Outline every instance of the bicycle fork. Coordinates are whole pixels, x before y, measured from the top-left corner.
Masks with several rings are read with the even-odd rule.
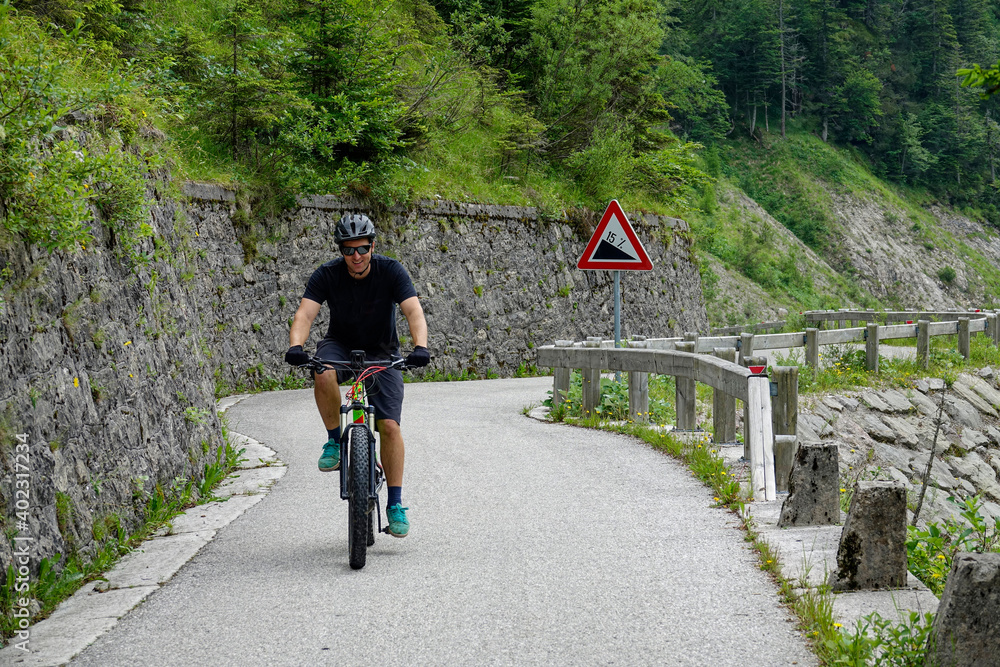
[[[350,444],[354,430],[363,429],[368,433],[369,459],[369,513],[373,504],[378,517],[378,532],[388,532],[388,526],[383,528],[378,494],[385,481],[385,475],[381,464],[376,455],[375,436],[370,424],[374,422],[374,406],[364,406],[359,400],[352,403],[342,405],[340,411],[341,439],[340,494],[342,500],[349,500],[348,472],[350,464]]]

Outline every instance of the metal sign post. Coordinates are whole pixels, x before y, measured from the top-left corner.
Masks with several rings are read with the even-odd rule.
[[[614,340],[616,349],[621,347],[621,302],[620,279],[620,271],[616,269],[613,273],[614,281]],[[618,383],[621,381],[621,376],[620,371],[615,370],[615,382]]]
[[[614,332],[615,348],[621,348],[621,301],[620,278],[620,271],[616,269],[613,273],[614,281]]]

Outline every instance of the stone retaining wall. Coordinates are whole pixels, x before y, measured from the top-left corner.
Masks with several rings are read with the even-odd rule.
[[[14,435],[27,432],[30,444],[31,508],[27,534],[33,537],[33,569],[42,556],[93,549],[94,536],[117,517],[133,527],[157,484],[164,488],[196,478],[221,445],[214,394],[265,384],[290,372],[280,359],[287,346],[288,327],[311,270],[335,255],[332,230],[343,210],[366,210],[362,205],[327,197],[314,198],[281,218],[273,228],[274,239],[241,242],[232,219],[239,207],[233,193],[214,186],[189,183],[180,202],[153,188],[149,235],[135,249],[149,259],[131,266],[115,254],[122,244],[101,226],[95,246],[73,255],[48,255],[10,238],[0,245],[0,268],[8,277],[0,293],[0,513],[7,538],[16,535]],[[574,266],[589,236],[584,222],[544,219],[531,208],[428,202],[406,209],[370,211],[382,231],[377,251],[401,260],[411,273],[426,311],[434,360],[428,372],[509,376],[534,359],[533,347],[560,338],[612,335],[612,274],[579,271]],[[631,220],[654,263],[654,271],[623,275],[623,335],[663,335],[707,328],[698,275],[684,221],[638,215]],[[5,572],[12,555],[9,538],[0,542],[0,566]],[[310,350],[325,328],[325,310],[314,329]]]

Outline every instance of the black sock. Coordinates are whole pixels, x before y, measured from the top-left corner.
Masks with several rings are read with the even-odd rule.
[[[391,507],[397,504],[401,504],[401,486],[388,486],[388,496],[387,507]]]
[[[340,426],[332,430],[328,429],[328,437],[333,440],[339,443],[340,437]]]

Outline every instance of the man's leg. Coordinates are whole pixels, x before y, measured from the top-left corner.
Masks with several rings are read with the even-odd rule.
[[[377,420],[377,427],[381,436],[380,445],[381,459],[386,476],[388,496],[387,507],[388,532],[393,536],[402,538],[408,534],[409,524],[406,514],[407,508],[401,506],[401,492],[404,462],[404,444],[399,425],[397,421],[389,419]]]
[[[327,371],[321,374],[314,375],[314,397],[325,426],[329,431],[340,427],[340,414],[341,396],[336,371]]]
[[[340,433],[340,406],[341,400],[336,371],[327,371],[321,374],[314,374],[314,397],[321,416],[328,433],[328,440],[324,445],[318,464],[319,471],[329,472],[339,468],[341,455],[339,443]]]
[[[404,460],[404,443],[399,424],[393,420],[384,419],[377,421],[376,425],[380,435],[380,448],[381,460],[385,471],[387,486],[402,487]]]

